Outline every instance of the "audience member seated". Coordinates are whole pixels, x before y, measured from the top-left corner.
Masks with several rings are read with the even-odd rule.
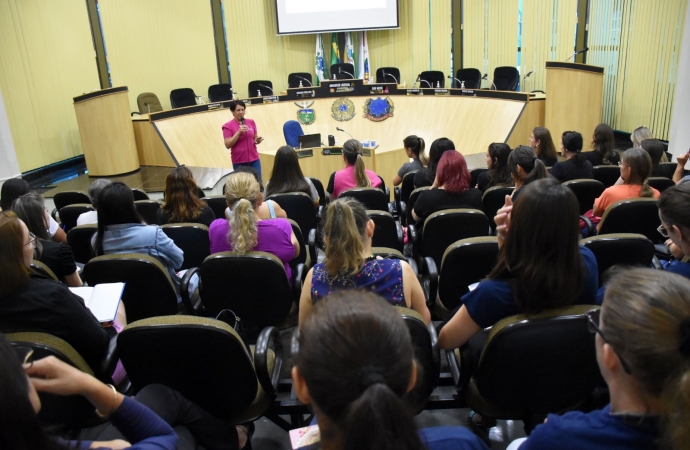
[[[544,310],[563,307],[573,304],[595,304],[598,284],[598,271],[596,259],[591,251],[578,243],[580,231],[578,224],[579,206],[576,197],[568,188],[550,177],[530,184],[514,204],[507,195],[505,206],[499,210],[495,220],[497,226],[499,251],[498,262],[486,279],[478,284],[476,288],[462,297],[462,306],[441,330],[438,341],[441,347],[448,350],[460,347],[469,341],[472,349],[479,352],[486,337],[482,330],[493,325],[503,318],[522,313],[538,313]]]
[[[80,215],[77,219],[77,225],[94,224],[98,224],[97,215],[97,211],[98,197],[105,186],[111,183],[109,179],[100,178],[91,183],[88,190],[88,194],[92,205],[95,211],[88,211]]]
[[[418,223],[422,223],[433,213],[441,210],[459,208],[483,209],[482,194],[479,190],[470,186],[471,179],[464,156],[457,151],[444,153],[440,159],[434,184],[431,189],[421,192],[414,206],[413,217]]]
[[[447,151],[455,150],[455,145],[450,139],[443,137],[433,141],[430,147],[429,154],[429,159],[427,167],[423,170],[418,170],[414,177],[413,184],[416,189],[421,187],[432,186],[436,177],[437,166],[443,153]]]
[[[393,180],[393,185],[397,186],[401,184],[404,177],[407,173],[424,170],[428,163],[428,159],[424,152],[425,148],[425,143],[424,139],[415,135],[410,135],[403,140],[403,144],[407,157],[412,159],[413,161],[403,164],[396,175]]]
[[[617,184],[606,189],[599,198],[595,199],[594,207],[591,215],[600,219],[608,207],[618,201],[631,198],[644,197],[648,197],[659,198],[659,191],[649,186],[647,180],[651,171],[651,160],[648,153],[640,148],[632,148],[625,151],[619,164],[620,168],[622,184]]]
[[[413,413],[403,398],[415,386],[417,378],[417,364],[408,329],[397,311],[387,306],[382,299],[370,293],[350,292],[333,295],[313,307],[314,311],[302,326],[299,338],[299,350],[292,373],[295,394],[304,403],[312,405],[322,442],[307,447],[328,449],[433,450],[449,449],[466,450],[482,450],[488,447],[465,427],[439,427],[417,430]]]
[[[642,148],[641,144],[643,140],[654,139],[654,137],[650,129],[644,126],[642,126],[637,128],[631,133],[630,138],[634,148]]]
[[[556,150],[550,131],[544,127],[535,127],[529,139],[529,144],[535,151],[538,158],[543,162],[545,166],[550,167],[554,166],[558,162]]]
[[[190,169],[184,166],[180,166],[172,170],[165,179],[165,198],[163,204],[157,213],[159,224],[191,222],[198,223],[208,226],[215,220],[215,214],[211,208],[197,197],[197,192],[198,188]]]
[[[309,195],[314,204],[318,205],[320,199],[317,191],[310,178],[305,178],[301,169],[296,151],[290,146],[286,145],[279,148],[275,156],[273,168],[270,180],[266,184],[264,193],[266,197],[277,194],[293,192],[301,192]]]
[[[608,125],[603,123],[596,126],[592,138],[592,145],[593,151],[582,153],[585,157],[593,166],[606,165],[613,165],[618,164],[620,158],[617,152],[615,152],[615,137],[613,129]]]
[[[414,309],[429,323],[430,315],[422,288],[409,263],[396,259],[384,259],[371,256],[371,244],[375,226],[373,221],[369,218],[363,205],[354,199],[346,197],[330,203],[326,209],[323,228],[325,248],[325,261],[317,264],[307,273],[300,298],[299,323],[303,324],[310,313],[314,304],[335,291],[353,289],[359,289],[371,291],[381,296],[391,304]]]
[[[30,189],[29,185],[25,180],[14,178],[5,181],[2,185],[1,191],[0,193],[2,210],[7,211],[11,210],[11,206],[16,199],[23,195],[29,193]],[[45,213],[47,217],[49,238],[55,242],[66,243],[66,233],[59,226],[59,225],[46,211]]]
[[[544,164],[537,156],[535,152],[531,147],[524,146],[520,146],[510,152],[507,165],[514,183],[515,188],[512,194],[512,201],[515,203],[523,188],[525,186],[537,180],[541,179],[548,178],[548,173]]]
[[[49,239],[47,228],[47,218],[43,199],[39,194],[30,193],[17,198],[11,208],[27,227],[35,245],[33,258],[43,263],[64,283],[72,287],[79,287],[83,284],[78,271],[70,245],[54,242]]]
[[[228,219],[216,219],[209,227],[210,253],[215,253],[227,251],[233,251],[239,254],[243,254],[253,251],[261,251],[273,254],[283,262],[289,280],[293,280],[289,263],[293,258],[299,255],[300,249],[297,239],[292,230],[291,223],[284,219],[263,220],[256,214],[263,201],[263,194],[261,194],[259,184],[254,177],[247,173],[239,173],[228,178],[225,185],[225,195],[230,213]]]
[[[511,151],[510,147],[504,143],[493,143],[489,145],[486,156],[487,171],[480,173],[477,179],[477,188],[482,192],[486,191],[489,187],[498,186],[504,187],[513,185],[513,181],[507,164],[508,158]]]
[[[654,139],[646,139],[641,142],[641,148],[649,153],[652,165],[652,168],[650,176],[655,177],[663,177],[671,179],[673,178],[674,167],[668,165],[660,165],[665,156],[665,145],[660,140]]]
[[[354,139],[349,139],[342,146],[343,160],[347,166],[343,169],[331,174],[327,187],[327,191],[331,199],[335,199],[344,191],[348,189],[360,187],[373,187],[377,188],[381,186],[381,180],[375,172],[365,168],[365,164],[362,155],[362,146],[360,142]]]
[[[36,238],[30,236],[27,226],[11,211],[2,211],[0,215],[0,331],[5,333],[30,331],[49,333],[66,341],[79,353],[92,368],[99,367],[106,355],[110,340],[116,333],[115,327],[103,327],[86,307],[81,298],[75,295],[63,284],[34,274],[30,269],[36,243]],[[126,325],[122,320],[119,325]]]
[[[12,348],[4,337],[0,334],[0,385],[9,387],[2,390],[0,401],[3,432],[0,436],[0,448],[66,449],[70,448],[135,449],[196,449],[198,444],[210,450],[239,448],[244,442],[239,442],[235,427],[215,418],[173,390],[161,385],[146,386],[133,398],[120,394],[93,377],[53,357],[33,361],[26,348]],[[42,406],[37,392],[66,396],[71,395],[82,395],[90,401],[97,411],[108,418],[111,424],[100,433],[97,441],[66,441],[46,433],[37,416]]]
[[[690,264],[687,257],[690,253],[690,184],[684,184],[670,187],[662,193],[658,201],[659,215],[661,222],[660,233],[669,239],[667,242],[676,259],[668,264],[665,269],[668,271],[690,278]]]
[[[275,202],[269,199],[263,202],[259,208],[257,214],[261,220],[264,220],[276,218],[287,218],[287,213]],[[252,175],[259,184],[260,193],[264,194],[264,188],[259,179],[258,173],[250,166],[237,166],[230,175],[230,177],[240,173],[248,173]],[[229,218],[230,211],[228,207],[225,211],[225,215],[226,219]]]
[[[97,256],[110,254],[137,253],[146,254],[157,259],[167,270],[173,282],[180,301],[179,290],[182,273],[177,274],[176,269],[181,267],[184,259],[183,251],[165,234],[159,226],[144,224],[135,207],[131,188],[120,182],[113,182],[104,188],[98,198],[98,230],[94,238],[94,249]],[[194,292],[196,284],[194,279],[190,283],[190,292]]]
[[[564,182],[577,179],[589,179],[593,178],[591,163],[585,158],[581,151],[583,143],[583,139],[580,133],[571,131],[567,131],[562,134],[561,147],[562,154],[565,158],[565,161],[556,163],[551,169],[550,174],[560,182]]]
[[[588,313],[590,331],[596,334],[595,344],[599,369],[609,388],[610,404],[602,409],[587,413],[569,412],[562,415],[549,414],[544,424],[537,426],[526,440],[519,446],[519,450],[546,449],[626,449],[687,448],[690,436],[687,420],[690,409],[688,398],[690,376],[688,362],[690,355],[690,281],[677,275],[646,269],[635,269],[620,273],[611,280],[601,309]],[[517,449],[519,444],[515,442],[508,449]]]

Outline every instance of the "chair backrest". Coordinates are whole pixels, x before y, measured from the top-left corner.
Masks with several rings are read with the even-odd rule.
[[[459,240],[448,246],[443,255],[439,272],[438,296],[444,306],[451,311],[460,305],[462,296],[469,292],[468,286],[482,280],[489,274],[496,264],[499,249],[497,238],[493,236],[485,236]]]
[[[74,227],[67,232],[67,241],[72,250],[75,261],[84,264],[88,262],[95,256],[91,242],[93,237],[97,231],[97,224],[87,224]]]
[[[45,264],[37,260],[33,260],[30,266],[32,270],[33,270],[42,276],[59,282],[60,281],[56,274]]]
[[[53,200],[55,207],[58,211],[64,207],[68,205],[75,204],[91,204],[91,201],[89,197],[85,192],[81,191],[62,191],[64,192],[59,192],[54,195]]]
[[[105,255],[92,258],[84,267],[82,277],[91,287],[101,283],[126,282],[122,297],[126,309],[129,322],[151,317],[176,314],[178,307],[176,290],[165,267],[158,260],[148,255],[131,253],[133,254],[117,254]]]
[[[309,231],[317,228],[317,221],[315,208],[310,196],[302,192],[292,192],[290,193],[283,193],[269,196],[265,200],[274,200],[286,213],[288,218],[294,220],[299,226],[302,232],[303,238],[307,242]]]
[[[335,79],[351,79],[356,78],[354,65],[350,63],[338,63],[330,66],[330,70],[331,78],[335,77]]]
[[[478,390],[482,397],[501,410],[520,411],[526,414],[543,414],[560,411],[577,404],[589,397],[600,377],[594,342],[595,336],[588,331],[585,312],[599,307],[592,305],[578,305],[549,311],[531,316],[521,315],[509,317],[498,322],[489,333],[476,371],[473,376]]]
[[[594,202],[596,198],[600,197],[605,189],[605,187],[602,182],[594,179],[576,179],[562,183],[563,185],[568,187],[575,195],[579,204],[580,215],[582,215],[593,208]]]
[[[319,196],[319,204],[322,206],[326,206],[328,201],[322,182],[318,179],[313,177],[309,177],[309,178],[312,182]]]
[[[300,254],[295,258],[290,261],[290,265],[294,273],[298,264],[305,264],[306,262],[308,253],[309,253],[304,236],[299,226],[295,221],[291,219],[287,219],[290,223],[292,228],[292,232],[294,233],[300,247]],[[315,261],[311,263],[312,265],[316,263]]]
[[[400,78],[400,70],[395,67],[382,67],[376,70],[375,81],[377,83],[393,83],[400,84],[403,82]]]
[[[141,189],[137,188],[132,188],[132,193],[135,201],[144,200],[150,200],[150,198],[146,192]]]
[[[78,217],[82,214],[94,210],[93,206],[89,203],[84,203],[82,204],[72,204],[62,207],[59,211],[59,215],[60,221],[64,228],[64,231],[67,232],[76,226]]]
[[[161,206],[160,202],[156,200],[139,200],[134,202],[136,210],[145,222],[150,225],[158,225],[159,223],[157,213]]]
[[[494,218],[499,209],[503,207],[505,203],[505,195],[511,195],[514,189],[513,187],[505,187],[495,186],[487,189],[484,193],[482,198],[483,210],[488,219],[492,231],[495,231],[496,224],[495,226]]]
[[[372,240],[372,247],[383,247],[392,248],[402,252],[403,250],[403,234],[401,224],[395,220],[391,214],[386,211],[376,210],[368,210],[367,213],[376,226]]]
[[[470,171],[471,181],[470,187],[476,187],[478,182],[478,178],[481,173],[488,171],[488,169],[486,168],[475,168]]]
[[[229,101],[233,99],[232,88],[230,84],[226,83],[222,83],[209,86],[207,93],[208,97],[211,102],[216,102]]]
[[[302,87],[310,87],[312,84],[312,77],[311,73],[305,72],[298,72],[296,73],[290,73],[288,76],[288,88],[298,88],[302,82]],[[306,79],[310,82],[305,82],[304,79]]]
[[[478,69],[474,68],[466,68],[464,69],[458,69],[456,73],[456,78],[462,82],[463,80],[466,89],[479,89],[481,86],[481,82],[482,74]],[[456,88],[460,88],[460,86],[453,86]],[[454,80],[455,84],[458,82]]]
[[[441,71],[430,71],[422,71],[419,77],[420,81],[419,87],[424,88],[430,88],[428,87],[437,88],[437,82],[441,89],[445,87],[445,74]],[[431,86],[424,82],[421,80],[426,80]]]
[[[201,198],[213,211],[217,219],[218,218],[225,218],[225,211],[227,208],[227,203],[226,199],[224,195],[214,195]]]
[[[408,259],[404,256],[402,252],[394,248],[382,247],[378,247],[372,246],[371,251],[371,256],[379,256],[386,259],[397,259],[403,261],[408,261]]]
[[[232,418],[246,410],[252,403],[257,394],[258,382],[251,357],[241,339],[233,329],[223,322],[211,319],[191,316],[167,316],[136,321],[129,324],[117,337],[117,350],[135,393],[148,385],[156,383],[165,385],[179,392],[185,397],[211,414],[222,419]]]
[[[149,92],[145,92],[138,95],[137,100],[137,104],[140,114],[145,114],[163,111],[162,106],[156,94]]]
[[[616,165],[601,165],[597,166],[594,166],[592,173],[594,179],[600,181],[604,186],[606,188],[613,186],[616,182],[620,176],[620,168]]]
[[[248,82],[248,97],[257,97],[275,95],[272,91],[273,87],[272,82],[268,80],[256,80]]]
[[[184,260],[182,266],[176,269],[184,270],[194,267],[200,267],[203,262],[210,254],[209,230],[207,226],[197,223],[174,223],[160,226],[162,230],[184,253]]]
[[[675,184],[672,179],[664,177],[648,177],[648,183],[652,188],[656,189],[661,192],[662,192],[668,188],[674,186]]]
[[[517,67],[503,66],[501,67],[496,67],[494,71],[493,82],[497,90],[510,91],[516,91],[518,86],[520,76]]]
[[[196,105],[196,95],[193,89],[189,88],[181,88],[179,89],[175,89],[170,92],[170,100],[172,108],[178,108],[183,107],[192,106]]]
[[[489,229],[489,221],[482,211],[474,209],[450,209],[434,212],[425,221],[421,233],[421,255],[433,258],[437,267],[441,267],[443,255],[450,245],[459,240],[474,237],[487,236]]]
[[[672,179],[676,168],[677,168],[677,163],[673,162],[669,158],[669,162],[660,162],[658,169],[658,176],[661,176]]]
[[[215,316],[224,309],[230,309],[241,319],[246,327],[262,327],[276,325],[286,318],[294,301],[283,264],[275,255],[263,252],[251,252],[241,255],[231,252],[222,252],[211,255],[205,260],[200,269],[201,299],[208,313]]]
[[[41,409],[38,415],[44,426],[53,427],[63,430],[82,428],[94,425],[93,421],[97,421],[93,405],[84,397],[76,395],[70,396],[63,396],[39,392],[38,395],[41,402]],[[32,359],[37,360],[52,356],[90,375],[94,375],[93,371],[73,347],[65,341],[55,336],[49,334],[36,332],[20,332],[5,334],[12,347],[29,347],[34,351]]]
[[[615,233],[633,233],[642,234],[656,244],[661,244],[666,240],[658,233],[657,229],[661,224],[658,214],[657,200],[653,198],[638,198],[621,200],[608,207],[604,213],[600,222],[598,232],[599,235]]]
[[[402,202],[408,203],[410,198],[410,194],[414,191],[414,178],[417,171],[413,171],[404,175],[401,184],[401,191],[400,198]]]
[[[380,188],[366,187],[360,187],[358,188],[353,188],[342,192],[339,196],[340,198],[349,197],[354,198],[360,202],[369,210],[373,210],[388,211],[388,199],[385,193]]]
[[[597,262],[599,277],[599,286],[603,285],[604,281],[602,275],[610,268],[615,265],[650,267],[655,251],[654,244],[642,234],[622,233],[606,234],[587,238],[580,241],[580,245],[588,248],[595,256]]]
[[[407,203],[407,215],[406,220],[408,224],[412,224],[416,222],[412,214],[413,209],[417,199],[421,193],[426,190],[430,189],[429,185],[424,187],[421,187],[413,190],[410,194]]]
[[[284,123],[283,128],[283,133],[285,138],[286,144],[294,148],[298,148],[299,144],[298,137],[304,135],[304,133],[300,123],[295,120],[289,120]]]

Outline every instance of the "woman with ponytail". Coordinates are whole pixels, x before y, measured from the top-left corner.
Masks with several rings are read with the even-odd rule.
[[[377,188],[381,186],[381,180],[377,174],[373,171],[366,169],[362,154],[362,146],[360,142],[354,139],[350,139],[344,143],[342,149],[343,157],[346,167],[341,170],[331,174],[327,188],[327,191],[331,199],[336,199],[344,190],[360,187],[373,187]]]
[[[534,181],[548,177],[548,173],[544,164],[537,156],[535,152],[531,147],[523,146],[519,146],[509,153],[508,160],[508,168],[514,183],[515,188],[512,195],[512,201],[515,203],[524,186],[529,184]]]
[[[565,157],[565,161],[556,163],[552,168],[550,174],[559,181],[563,182],[578,179],[592,179],[593,177],[591,164],[582,153],[583,139],[580,133],[572,131],[565,131],[562,136],[561,145],[561,154]]]
[[[229,211],[228,219],[217,219],[211,223],[209,230],[210,250],[211,254],[227,251],[243,254],[253,251],[263,251],[276,255],[283,263],[289,280],[293,280],[289,262],[300,254],[300,246],[288,220],[280,218],[265,220],[261,220],[257,213],[263,202],[263,198],[258,181],[249,173],[241,172],[228,177],[225,186],[225,196]]]
[[[422,316],[427,324],[430,320],[430,315],[421,286],[411,267],[407,262],[396,259],[384,259],[372,256],[372,240],[375,226],[361,203],[354,199],[347,197],[329,203],[322,222],[325,247],[325,261],[317,264],[307,273],[300,299],[299,323],[303,324],[310,313],[315,303],[335,291],[341,290],[358,289],[371,291],[381,296],[391,304],[414,309]]]
[[[415,135],[411,135],[402,140],[407,157],[413,160],[402,165],[402,166],[393,180],[393,185],[398,186],[406,174],[412,172],[416,172],[425,168],[428,163],[428,157],[424,154],[425,146],[425,142],[422,138]]]
[[[312,314],[302,325],[299,338],[299,351],[292,371],[295,393],[301,401],[312,406],[320,435],[320,442],[310,444],[309,449],[340,450],[438,450],[450,448],[461,450],[479,450],[488,448],[467,429],[462,427],[440,427],[417,430],[413,414],[405,399],[406,394],[416,386],[418,371],[409,332],[399,313],[378,296],[363,292],[344,292],[333,295],[316,305]]]
[[[690,280],[674,274],[650,269],[634,269],[618,273],[608,284],[602,308],[588,313],[589,331],[596,334],[595,345],[599,367],[610,393],[610,404],[601,410],[588,413],[570,412],[560,416],[551,414],[545,423],[536,427],[530,436],[520,446],[516,441],[508,448],[521,450],[542,449],[568,450],[573,449],[687,449],[690,441],[690,403],[688,395],[690,391]]]

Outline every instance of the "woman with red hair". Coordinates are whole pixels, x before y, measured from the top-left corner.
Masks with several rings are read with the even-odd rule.
[[[462,208],[482,209],[482,193],[478,189],[471,187],[471,177],[464,156],[456,151],[448,151],[443,153],[439,162],[434,183],[430,189],[421,193],[414,206],[413,217],[419,223],[423,223],[426,218],[435,212],[442,210]]]

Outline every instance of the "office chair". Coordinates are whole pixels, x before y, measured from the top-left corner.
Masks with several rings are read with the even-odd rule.
[[[94,235],[97,231],[97,224],[87,224],[85,225],[76,226],[67,232],[67,243],[71,248],[75,261],[84,264],[88,263],[95,255],[91,242]]]
[[[136,210],[145,222],[150,225],[159,225],[157,213],[161,206],[161,202],[157,200],[138,200],[134,202]]]
[[[207,226],[199,223],[171,223],[160,226],[162,230],[184,253],[184,260],[182,266],[176,269],[182,270],[201,266],[206,257],[210,256],[210,251],[209,230]]]
[[[77,220],[80,215],[87,212],[94,210],[93,206],[89,203],[90,204],[73,204],[65,206],[59,210],[59,214],[60,222],[63,226],[63,228],[66,233],[77,225]]]
[[[213,211],[217,219],[218,218],[225,218],[225,211],[227,207],[227,203],[226,199],[224,195],[213,195],[209,196],[200,198],[200,200],[206,203]]]
[[[482,196],[483,210],[489,221],[492,233],[495,233],[496,226],[494,220],[495,217],[499,209],[503,207],[505,203],[505,196],[512,194],[514,187],[508,187],[494,186],[487,189]]]
[[[299,226],[302,232],[304,241],[307,241],[310,230],[317,229],[317,217],[315,208],[310,196],[302,192],[293,192],[289,193],[282,193],[269,196],[265,200],[274,200],[286,213],[288,218],[294,220]]]
[[[580,241],[580,245],[588,248],[595,256],[597,262],[599,277],[599,286],[601,287],[604,283],[602,275],[611,267],[615,265],[650,267],[655,253],[655,246],[651,241],[641,234],[625,233],[612,233],[587,238]]]
[[[313,87],[312,77],[311,73],[303,72],[298,72],[296,73],[290,73],[288,76],[288,88],[296,88],[300,87],[300,83],[302,83],[302,87]]]
[[[272,82],[268,80],[255,80],[248,83],[248,97],[255,97],[270,96],[274,95]]]
[[[335,79],[354,79],[356,78],[354,65],[349,63],[338,63],[330,66],[330,70],[331,78],[335,77]]]
[[[620,176],[620,168],[616,165],[601,165],[597,166],[594,166],[592,172],[594,179],[600,181],[604,186],[606,188],[613,186],[616,182]]]
[[[379,188],[369,187],[357,187],[359,188],[354,188],[343,191],[339,196],[340,198],[349,197],[354,198],[364,205],[367,210],[374,210],[385,211],[393,214],[393,209],[392,204],[389,204],[388,197],[385,192]]]
[[[207,94],[210,102],[218,102],[229,101],[233,99],[232,88],[230,84],[226,83],[222,83],[209,86]]]
[[[372,247],[383,247],[395,249],[402,253],[404,244],[402,227],[389,212],[378,210],[367,210],[368,217],[375,223],[375,229],[372,241]]]
[[[664,177],[649,177],[647,180],[650,187],[656,189],[660,192],[662,192],[668,188],[674,186],[675,184],[672,179]]]
[[[134,201],[145,200],[150,200],[150,198],[146,192],[141,189],[137,188],[132,188],[132,192],[134,200]]]
[[[663,244],[666,239],[656,230],[661,224],[658,214],[657,200],[653,198],[645,198],[639,197],[619,201],[608,207],[604,213],[599,224],[598,235],[602,235],[616,233],[635,233],[643,235],[654,244]],[[594,228],[592,225],[589,236],[594,236]]]
[[[64,191],[55,194],[53,198],[54,205],[57,211],[68,205],[75,204],[91,204],[91,200],[88,195],[88,194],[82,191]]]
[[[463,81],[466,89],[481,89],[481,82],[482,74],[478,69],[474,68],[458,69],[456,75],[457,80]],[[454,88],[460,88],[459,85],[455,85]],[[453,80],[455,84],[457,84],[457,81]]]
[[[413,171],[404,175],[400,186],[394,188],[394,198],[397,211],[402,224],[407,225],[406,208],[410,195],[414,189],[414,177],[417,171]]]
[[[419,87],[424,88],[437,88],[437,82],[440,88],[445,88],[445,74],[441,71],[423,71],[419,76],[420,80],[419,83]]]
[[[299,136],[303,136],[304,134],[303,130],[299,122],[295,120],[289,120],[284,123],[283,128],[283,133],[285,138],[286,144],[294,148],[295,149],[299,148]]]
[[[181,88],[179,89],[175,89],[170,92],[170,99],[171,105],[173,109],[183,107],[193,106],[197,104],[196,101],[196,95],[193,89],[189,88]]]
[[[376,70],[375,79],[376,83],[390,83],[401,84],[400,74],[400,70],[395,67],[383,67]]]
[[[594,208],[593,207],[595,199],[601,196],[605,188],[602,182],[594,179],[575,179],[577,180],[572,180],[562,183],[563,185],[568,187],[576,196],[579,204],[580,214],[581,215]]]
[[[145,92],[138,95],[137,100],[137,104],[140,114],[146,114],[163,111],[162,106],[156,94],[149,92]]]
[[[504,66],[502,67],[496,67],[493,76],[493,83],[497,90],[508,91],[516,91],[518,86],[520,75],[517,68],[509,66]]]

